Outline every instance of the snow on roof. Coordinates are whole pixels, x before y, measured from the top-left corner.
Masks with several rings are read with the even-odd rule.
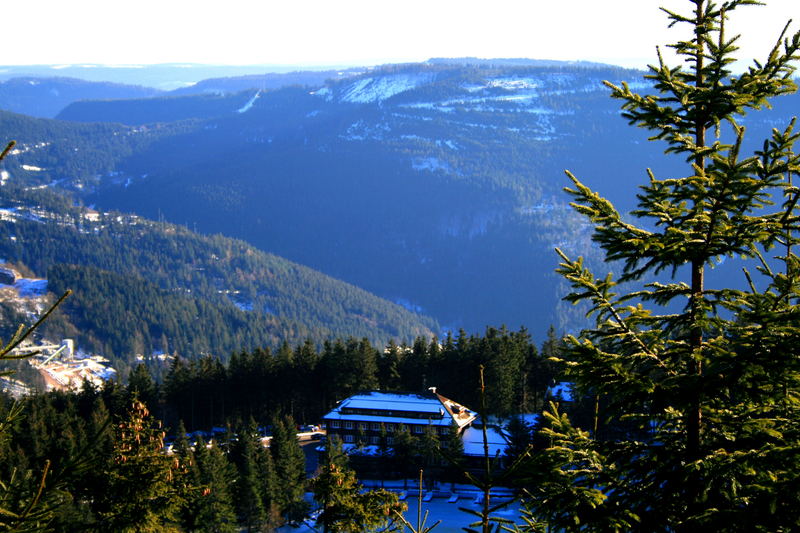
[[[429,417],[431,421],[439,425],[443,424],[448,425],[454,420],[459,426],[463,426],[475,419],[476,414],[462,405],[437,394],[430,393],[426,394],[371,391],[354,395],[344,400],[336,407],[322,418],[329,419],[347,419],[357,421],[386,421],[389,416],[392,423],[417,424]],[[404,417],[403,413],[419,413],[421,418]],[[344,411],[352,409],[365,412],[354,414],[345,414]],[[373,414],[377,411],[386,414]]]
[[[378,422],[409,425],[430,424],[436,426],[449,426],[452,421],[451,416],[444,417],[438,413],[430,415],[430,418],[412,418],[408,417],[380,415],[343,414],[334,410],[323,416],[323,420],[346,420],[356,422]]]
[[[477,428],[470,426],[463,431],[462,438],[465,455],[476,456],[482,456],[484,453],[483,440],[483,433],[481,428]],[[489,426],[487,429],[487,441],[489,449],[489,455],[493,457],[504,453],[508,445],[504,435],[495,427]]]
[[[339,404],[339,408],[376,409],[398,411],[409,411],[438,413],[442,407],[440,402],[435,396],[410,393],[394,393],[375,391],[359,394],[351,396]]]

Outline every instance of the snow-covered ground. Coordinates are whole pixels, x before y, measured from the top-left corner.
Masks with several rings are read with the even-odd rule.
[[[363,78],[352,83],[342,93],[341,100],[350,103],[369,103],[383,101],[393,96],[425,84],[433,80],[434,75],[429,73],[415,73],[413,74],[391,74],[374,77]],[[315,93],[323,97],[329,94],[320,90]]]
[[[435,172],[440,171],[447,173],[451,173],[451,168],[446,162],[434,157],[430,157],[426,158],[416,158],[412,160],[412,167],[414,170]]]
[[[48,281],[45,279],[36,279],[20,278],[15,282],[14,287],[18,292],[19,296],[25,298],[32,298],[45,295],[47,291]]]
[[[256,101],[261,95],[261,91],[259,89],[245,105],[238,109],[237,112],[241,114],[246,112],[252,108]]]
[[[480,512],[481,506],[475,502],[474,495],[465,495],[453,503],[449,503],[447,498],[435,498],[422,504],[422,516],[428,510],[428,518],[425,524],[430,527],[436,522],[441,520],[440,524],[433,529],[433,533],[463,533],[463,527],[467,527],[476,520],[475,516],[460,510],[462,507]],[[513,502],[507,507],[496,512],[494,516],[516,521],[521,524],[519,502]],[[415,496],[409,495],[404,502],[408,505],[408,510],[403,514],[407,520],[416,527],[418,502]],[[307,525],[296,529],[285,527],[277,530],[282,533],[296,532],[300,533],[317,531]],[[406,527],[405,531],[409,531]]]

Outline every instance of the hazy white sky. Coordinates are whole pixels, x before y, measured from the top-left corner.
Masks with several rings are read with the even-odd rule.
[[[9,0],[2,3],[1,64],[144,64],[174,62],[221,64],[351,65],[424,60],[431,57],[525,57],[542,59],[589,60],[641,67],[655,59],[655,45],[672,42],[683,35],[679,29],[668,30],[659,6],[683,10],[691,6],[688,0],[377,0],[69,0]],[[800,28],[800,0],[768,0],[767,7],[748,7],[733,15],[730,31],[743,34],[742,48],[747,57],[764,58],[788,18],[795,18],[794,29]]]

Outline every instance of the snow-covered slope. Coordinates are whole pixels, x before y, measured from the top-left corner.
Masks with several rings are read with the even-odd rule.
[[[354,103],[369,103],[382,101],[399,94],[429,83],[434,79],[434,73],[421,73],[393,74],[372,76],[359,79],[347,85],[341,94],[340,101]]]

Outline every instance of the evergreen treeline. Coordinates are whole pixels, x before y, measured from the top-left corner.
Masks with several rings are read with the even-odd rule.
[[[475,409],[479,404],[479,366],[484,366],[490,388],[487,413],[504,416],[540,411],[557,373],[547,359],[558,352],[560,342],[552,332],[539,350],[526,330],[512,331],[488,327],[484,336],[468,336],[462,331],[457,337],[449,336],[440,342],[419,337],[410,345],[392,343],[385,349],[378,349],[366,339],[350,339],[326,342],[320,351],[310,341],[292,348],[286,343],[274,351],[265,348],[234,354],[227,365],[208,357],[191,361],[176,359],[165,377],[161,391],[164,404],[152,403],[157,397],[151,377],[144,375],[145,367],[137,368],[131,378],[131,387],[148,391],[147,398],[152,408],[163,404],[163,419],[173,426],[181,419],[189,430],[224,426],[227,421],[254,418],[262,422],[265,413],[279,412],[288,414],[300,421],[314,423],[337,402],[357,392],[372,389],[423,392],[429,387],[436,387],[439,393]]]
[[[23,503],[48,469],[49,499],[44,508],[56,511],[49,518],[52,531],[236,531],[240,528],[255,531],[302,519],[309,510],[302,494],[311,487],[327,510],[329,521],[347,520],[351,513],[363,513],[363,520],[386,520],[386,509],[397,505],[397,497],[379,490],[367,498],[360,495],[346,460],[333,442],[321,476],[310,486],[306,484],[306,460],[295,436],[298,421],[314,422],[339,399],[358,390],[381,387],[398,387],[417,391],[429,378],[447,381],[457,394],[448,394],[461,402],[474,402],[477,365],[484,365],[493,376],[520,376],[518,382],[501,385],[513,395],[497,394],[490,408],[497,413],[541,408],[547,383],[555,377],[545,357],[557,353],[559,341],[551,336],[538,351],[525,330],[518,332],[489,328],[484,336],[448,338],[441,344],[420,338],[411,346],[393,344],[381,352],[365,340],[350,339],[327,343],[320,352],[309,342],[291,349],[287,343],[273,353],[267,349],[236,354],[227,366],[211,358],[175,361],[162,384],[157,384],[144,364],[135,367],[126,386],[110,380],[99,389],[86,382],[79,391],[42,393],[22,400],[23,415],[6,428],[0,447],[0,480],[20,474],[2,505],[7,509]],[[360,471],[381,477],[412,477],[424,467],[427,479],[460,480],[459,466],[443,463],[439,451],[442,441],[450,457],[459,457],[463,449],[455,431],[441,437],[431,430],[417,439],[401,429],[391,450],[384,439],[381,448],[384,458],[377,463],[351,458]],[[212,440],[188,432],[214,425],[225,429]],[[13,403],[0,394],[0,421],[8,417]],[[161,445],[166,434],[176,435],[169,455]],[[269,448],[263,446],[265,430],[271,436]]]
[[[254,531],[303,518],[308,510],[303,498],[306,487],[305,459],[295,435],[294,420],[286,417],[273,419],[274,435],[271,447],[266,448],[253,424],[234,428],[238,437],[232,441],[189,443],[183,435],[176,443],[172,454],[165,453],[161,424],[132,391],[109,381],[101,390],[87,384],[78,392],[52,392],[27,398],[23,401],[24,417],[17,416],[15,425],[4,428],[4,438],[0,445],[0,478],[13,481],[2,489],[4,511],[17,511],[36,490],[44,471],[47,481],[46,499],[37,504],[42,515],[37,526],[58,532],[87,531],[193,531],[236,532],[241,527]],[[13,405],[6,396],[0,394],[0,418],[6,419]],[[15,524],[9,512],[0,517],[1,526]]]

